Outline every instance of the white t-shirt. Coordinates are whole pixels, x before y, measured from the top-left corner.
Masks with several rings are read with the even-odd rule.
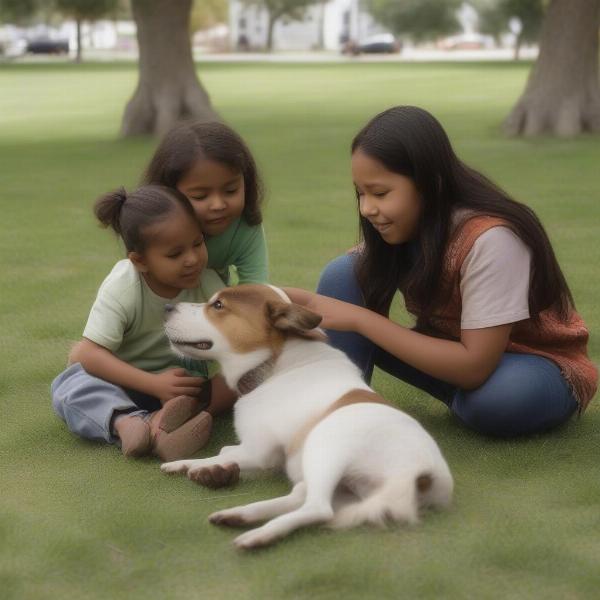
[[[531,252],[527,245],[508,227],[498,226],[488,230],[478,237],[462,265],[460,275],[460,288],[462,304],[461,321],[461,329],[478,329],[516,322],[529,318],[529,289],[531,265]]]

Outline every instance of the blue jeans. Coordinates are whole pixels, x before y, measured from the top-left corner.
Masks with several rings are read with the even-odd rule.
[[[443,401],[456,416],[468,427],[483,434],[505,437],[542,432],[566,422],[577,409],[577,402],[568,384],[557,365],[550,360],[532,354],[504,353],[496,369],[482,386],[474,390],[462,390],[453,385],[426,374],[385,351],[366,338],[354,332],[344,332],[329,330],[330,343],[345,352],[361,370],[366,381],[370,381],[375,366]],[[354,264],[355,255],[343,255],[330,262],[322,272],[317,292],[322,294],[364,307],[364,300],[355,275]]]
[[[112,430],[113,420],[117,413],[125,413],[147,417],[149,413],[161,409],[161,404],[158,399],[132,390],[127,390],[90,374],[85,371],[79,362],[71,365],[54,379],[51,385],[51,392],[54,411],[67,425],[70,431],[86,439],[108,442],[114,444],[118,441]]]

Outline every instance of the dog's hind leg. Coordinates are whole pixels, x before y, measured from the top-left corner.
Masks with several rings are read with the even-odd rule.
[[[288,495],[232,508],[216,512],[209,516],[209,521],[214,524],[237,527],[238,526],[243,526],[270,519],[293,510],[301,506],[305,499],[305,493],[306,487],[303,481],[296,484]]]
[[[237,548],[250,549],[265,546],[274,542],[300,527],[328,522],[332,518],[333,514],[330,501],[316,499],[308,500],[300,508],[274,518],[261,527],[249,531],[237,537],[234,542]]]
[[[234,540],[234,544],[239,548],[248,549],[264,546],[270,544],[297,529],[304,526],[326,523],[332,519],[334,512],[332,506],[332,500],[334,492],[346,468],[347,458],[343,452],[326,452],[332,448],[320,443],[309,443],[310,437],[305,444],[303,455],[303,464],[304,482],[306,486],[306,499],[302,506],[292,511],[277,517],[269,521],[261,527],[248,531]],[[327,456],[327,460],[323,460],[324,451]]]

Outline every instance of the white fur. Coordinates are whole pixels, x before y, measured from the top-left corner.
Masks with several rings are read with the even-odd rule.
[[[239,399],[235,407],[234,425],[241,444],[223,448],[217,457],[166,462],[161,468],[165,473],[186,472],[191,478],[199,469],[236,462],[242,471],[283,467],[295,487],[288,496],[219,511],[209,517],[212,522],[231,525],[252,524],[267,520],[266,524],[240,535],[234,542],[240,549],[266,545],[303,526],[320,523],[335,527],[348,527],[366,523],[382,525],[387,521],[417,523],[419,507],[446,507],[450,502],[454,485],[450,471],[436,443],[417,421],[401,411],[384,404],[362,403],[347,405],[334,411],[312,428],[298,451],[289,455],[286,451],[296,435],[346,393],[356,389],[370,390],[351,361],[341,352],[322,342],[293,337],[286,341],[270,376],[263,384]],[[178,304],[175,312],[168,317],[167,332],[172,341],[210,339],[214,346],[208,351],[186,349],[186,353],[198,358],[212,358],[219,361],[228,384],[233,386],[241,374],[261,364],[265,359],[265,349],[243,355],[232,353],[228,339],[205,317],[200,305]],[[417,492],[416,479],[421,475],[430,475],[432,486],[424,493]]]

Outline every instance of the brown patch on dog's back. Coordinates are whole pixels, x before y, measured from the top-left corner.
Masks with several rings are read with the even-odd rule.
[[[312,420],[296,434],[286,450],[286,454],[290,456],[299,450],[302,446],[307,436],[314,427],[321,421],[338,409],[352,404],[363,403],[377,403],[392,406],[388,401],[378,394],[369,390],[358,389],[354,389],[342,396],[320,415],[319,415]]]
[[[391,404],[381,396],[373,391],[360,389],[354,389],[341,396],[328,410],[328,414],[344,406],[359,403],[377,403],[391,406]]]

